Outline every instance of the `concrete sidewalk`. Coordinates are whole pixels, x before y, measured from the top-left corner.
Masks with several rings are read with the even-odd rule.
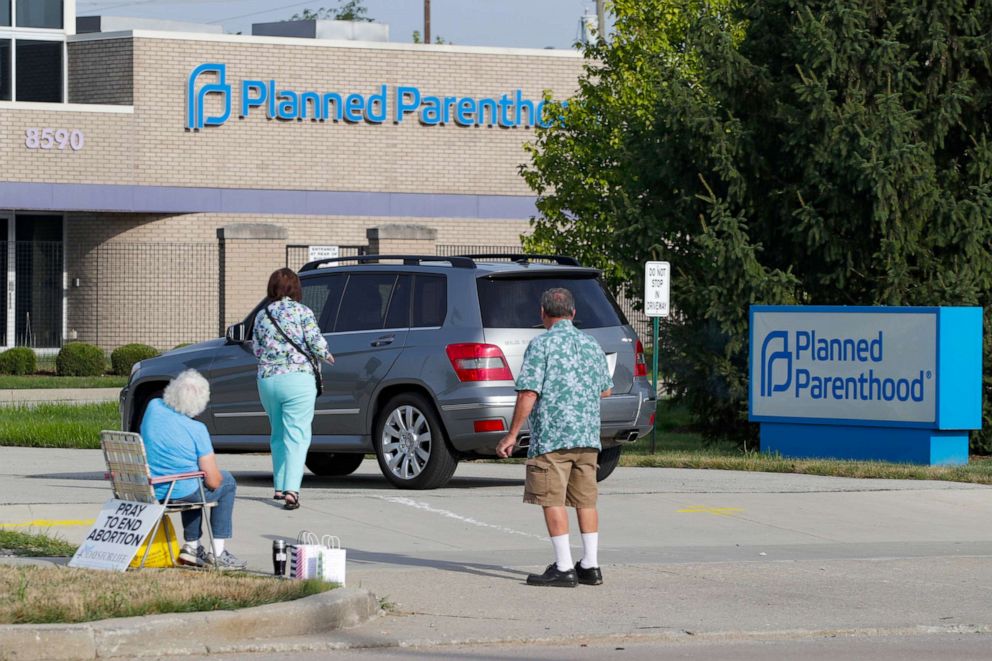
[[[66,388],[64,389],[0,389],[0,406],[33,406],[44,403],[58,403],[81,404],[109,402],[118,402],[121,388]]]

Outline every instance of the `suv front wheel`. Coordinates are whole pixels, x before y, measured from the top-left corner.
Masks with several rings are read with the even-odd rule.
[[[443,486],[452,476],[459,462],[447,445],[443,428],[432,404],[422,395],[414,393],[404,393],[391,398],[377,416],[374,429],[375,450],[382,473],[395,487],[410,489],[433,489]]]

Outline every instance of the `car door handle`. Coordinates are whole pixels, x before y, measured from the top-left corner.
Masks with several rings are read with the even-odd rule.
[[[382,336],[371,342],[371,347],[377,347],[386,346],[392,343],[395,339],[395,335],[385,335],[387,336]]]

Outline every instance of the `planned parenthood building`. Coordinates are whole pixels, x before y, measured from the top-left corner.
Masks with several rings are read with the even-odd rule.
[[[75,338],[110,349],[128,342],[143,342],[162,349],[219,335],[263,297],[267,274],[281,266],[299,267],[313,256],[404,253],[427,254],[517,246],[536,212],[534,195],[518,173],[536,124],[551,120],[541,111],[545,94],[562,100],[575,92],[584,61],[573,51],[501,49],[139,29],[77,32],[74,0],[0,0],[0,255],[7,280],[0,309],[0,348],[22,345],[49,350]]]

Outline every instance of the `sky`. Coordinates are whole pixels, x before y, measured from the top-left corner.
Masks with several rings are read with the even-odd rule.
[[[595,13],[594,0],[431,0],[431,38],[439,36],[448,42],[462,45],[569,49],[578,38],[580,18],[586,10]],[[222,25],[225,32],[251,34],[251,23],[284,20],[305,9],[336,8],[341,0],[150,0],[77,0],[77,15],[134,16],[148,18],[164,18]],[[370,18],[390,26],[390,41],[411,42],[414,29],[423,32],[423,0],[363,0]]]

